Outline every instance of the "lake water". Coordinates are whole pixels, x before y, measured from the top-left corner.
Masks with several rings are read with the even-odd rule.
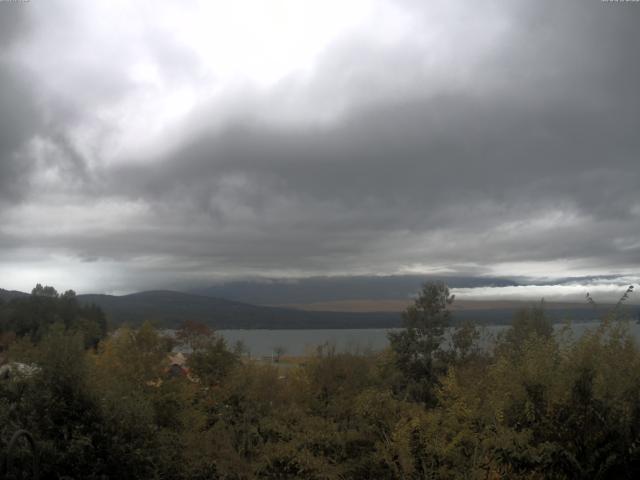
[[[270,356],[276,347],[283,347],[288,355],[303,355],[313,353],[317,346],[327,343],[334,345],[337,351],[348,351],[353,352],[376,351],[386,348],[388,344],[387,333],[390,329],[319,329],[315,330],[221,330],[217,332],[223,336],[231,347],[238,341],[242,341],[252,356]],[[505,326],[487,326],[481,328],[480,345],[490,345],[497,335],[509,327]],[[598,326],[598,321],[588,323],[579,323],[571,325],[573,336],[578,337],[588,330]],[[640,340],[640,324],[630,322],[629,327],[636,338]],[[555,329],[562,328],[563,324],[557,324]]]

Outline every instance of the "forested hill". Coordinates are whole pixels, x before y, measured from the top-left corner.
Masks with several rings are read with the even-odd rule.
[[[389,328],[401,326],[402,322],[400,312],[378,311],[364,312],[314,311],[291,308],[262,306],[207,296],[171,291],[149,291],[120,296],[93,294],[77,295],[78,301],[85,305],[96,304],[104,311],[112,328],[122,324],[139,325],[148,320],[160,327],[172,328],[179,326],[185,319],[204,323],[215,329],[295,329],[348,328]],[[502,325],[509,324],[515,312],[528,304],[514,302],[509,306],[491,306],[454,309],[452,319],[454,324],[472,321],[480,325]],[[593,320],[608,310],[612,306],[603,305],[600,312],[594,311],[590,305],[565,305],[549,303],[546,309],[548,317],[552,322],[560,322],[568,319],[577,322]],[[29,296],[25,293],[0,289],[0,301],[8,302],[12,299]],[[640,306],[629,304],[626,308],[631,318],[639,318]]]
[[[100,295],[92,294],[78,296],[79,301],[85,303],[94,303],[104,310],[112,326],[124,323],[136,325],[148,320],[159,326],[170,328],[179,326],[184,320],[198,321],[217,329],[234,329],[255,328],[274,329],[293,328],[297,329],[310,328],[385,328],[401,326],[400,313],[384,312],[365,313],[339,312],[314,312],[283,308],[260,306],[205,296],[171,291],[149,291],[121,296]]]
[[[78,300],[84,303],[94,303],[104,310],[112,326],[124,323],[137,326],[148,319],[158,326],[170,328],[179,326],[184,320],[192,320],[204,323],[215,329],[309,329],[332,328],[389,328],[401,326],[401,312],[365,312],[307,311],[299,309],[262,306],[205,296],[172,291],[148,291],[122,296],[98,295],[79,295]],[[454,324],[472,321],[480,325],[505,325],[510,323],[516,311],[530,304],[514,302],[508,307],[471,308],[453,311],[452,319]],[[587,303],[583,305],[571,304],[547,304],[547,316],[553,323],[568,320],[578,322],[594,320],[607,312],[613,306],[603,305],[597,312]],[[636,305],[625,306],[631,318],[638,317],[640,307]]]
[[[8,301],[15,298],[25,297],[29,295],[28,294],[23,292],[11,290],[5,290],[0,288],[0,300],[4,301]]]

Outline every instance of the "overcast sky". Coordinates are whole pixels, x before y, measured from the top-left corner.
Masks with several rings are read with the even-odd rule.
[[[123,292],[150,288],[204,285],[221,278],[428,272],[541,278],[612,274],[637,280],[640,264],[640,3],[591,0],[480,1],[376,0],[84,1],[33,0],[24,2],[0,2],[0,288],[30,289],[37,281],[82,291]]]

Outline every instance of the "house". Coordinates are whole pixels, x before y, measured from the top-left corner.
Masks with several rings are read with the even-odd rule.
[[[186,364],[186,358],[182,352],[180,352],[173,354],[169,355],[168,360],[169,366],[165,371],[169,377],[173,378],[180,377],[187,377],[189,374],[189,370]]]

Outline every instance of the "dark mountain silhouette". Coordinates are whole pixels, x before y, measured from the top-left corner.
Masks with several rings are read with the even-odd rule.
[[[194,289],[193,293],[255,304],[272,305],[365,299],[374,299],[381,300],[411,298],[419,291],[421,284],[426,282],[443,281],[451,288],[469,288],[485,286],[515,286],[519,284],[511,279],[496,277],[428,276],[421,275],[394,275],[390,276],[348,276],[314,277],[299,279],[262,279],[226,282],[204,288]]]
[[[14,298],[25,297],[23,296],[28,296],[28,294],[23,292],[12,290],[5,290],[0,288],[0,299],[4,301],[8,301]]]
[[[79,301],[98,304],[105,312],[113,326],[125,323],[136,325],[148,320],[167,328],[175,327],[185,320],[199,321],[217,329],[293,329],[388,328],[402,326],[401,312],[365,312],[308,311],[300,309],[262,306],[206,296],[172,291],[149,291],[123,296],[97,295],[79,295]],[[481,325],[503,325],[510,324],[516,311],[536,302],[513,302],[507,306],[499,305],[487,308],[471,307],[453,311],[452,318],[454,325],[469,320]],[[587,304],[558,304],[548,303],[545,307],[546,314],[554,322],[569,320],[576,322],[591,321],[610,310],[611,305],[600,305],[597,311]],[[640,306],[627,304],[626,309],[631,317],[637,316]]]
[[[379,328],[400,326],[401,321],[399,313],[381,312],[368,313],[334,312],[314,312],[292,309],[260,306],[205,296],[171,291],[149,291],[129,295],[117,296],[88,294],[77,296],[81,302],[97,304],[104,310],[112,325],[124,323],[136,325],[148,320],[164,327],[175,327],[185,320],[199,321],[218,329],[228,329],[261,328],[269,329],[288,328],[302,329],[307,328]]]
[[[292,329],[389,328],[401,326],[401,312],[364,312],[312,311],[295,308],[269,307],[207,296],[173,291],[147,291],[121,296],[94,294],[78,295],[79,302],[87,304],[94,303],[103,309],[112,328],[125,323],[135,326],[149,320],[159,327],[172,328],[179,326],[185,319],[204,323],[216,329]],[[531,302],[513,302],[505,304],[487,302],[487,306],[472,305],[462,308],[465,302],[459,302],[458,309],[454,309],[452,318],[454,324],[470,320],[480,325],[509,325],[516,310],[531,304]],[[556,304],[546,303],[546,312],[551,321],[558,322],[568,319],[577,322],[594,320],[610,309],[612,305],[600,305],[597,311],[587,304]],[[21,292],[0,290],[0,297],[5,301],[28,294]],[[639,318],[640,305],[624,305],[630,318]]]

